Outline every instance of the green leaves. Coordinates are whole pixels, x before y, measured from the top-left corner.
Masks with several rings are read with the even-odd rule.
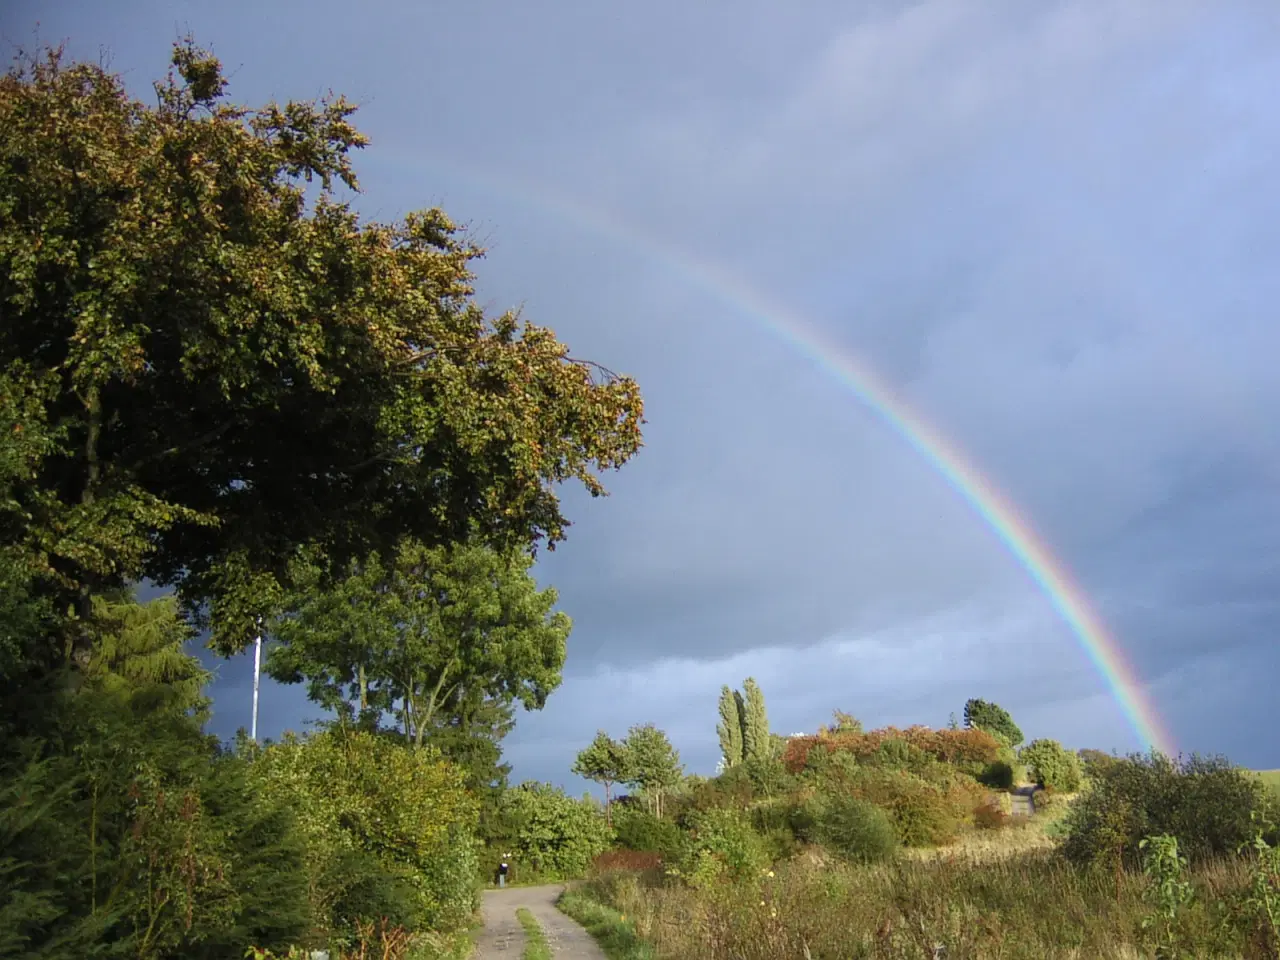
[[[1024,741],[1023,733],[1005,709],[997,704],[974,698],[967,701],[964,708],[964,724],[966,728],[983,730],[997,737],[1009,747],[1016,748]]]
[[[277,620],[272,631],[281,642],[268,655],[267,672],[280,682],[308,682],[311,698],[331,709],[348,700],[360,710],[397,713],[406,736],[421,744],[440,720],[456,717],[467,698],[490,698],[500,705],[519,703],[527,709],[539,709],[560,682],[571,623],[566,615],[552,609],[558,597],[553,589],[540,590],[529,573],[531,557],[517,551],[499,552],[477,544],[434,548],[406,539],[387,563],[377,553],[348,568],[349,573],[328,589],[319,588],[315,572],[294,574],[307,588],[287,604],[291,611]]]
[[[574,478],[601,495],[600,471],[620,467],[639,449],[643,407],[634,381],[572,358],[550,330],[504,316],[488,319],[472,301],[471,263],[482,254],[440,210],[423,211],[394,224],[363,220],[332,194],[339,183],[356,188],[350,153],[366,145],[343,98],[246,108],[227,103],[218,61],[188,41],[178,45],[155,106],[129,98],[120,79],[91,64],[64,64],[59,53],[18,63],[0,84],[0,370],[41,442],[27,448],[15,509],[0,512],[66,599],[145,577],[175,586],[188,611],[204,613],[218,650],[232,653],[253,638],[256,615],[270,615],[300,551],[317,551],[337,570],[375,550],[388,556],[406,535],[429,545],[480,539],[526,550],[562,539],[567,526],[554,487]],[[322,187],[312,201],[303,192],[313,179]]]
[[[678,753],[663,731],[652,724],[642,724],[631,727],[623,744],[630,761],[630,770],[627,782],[636,784],[645,792],[656,814],[661,817],[663,806],[662,802],[665,793],[679,785],[684,775],[684,769]]]

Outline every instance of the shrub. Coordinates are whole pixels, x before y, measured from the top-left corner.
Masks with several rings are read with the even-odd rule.
[[[258,753],[253,766],[262,794],[293,807],[307,844],[307,872],[313,907],[322,929],[352,935],[356,923],[386,916],[414,931],[423,927],[450,932],[464,926],[475,906],[475,802],[465,789],[464,774],[432,749],[413,749],[385,735],[334,728],[303,738],[289,735]]]
[[[1265,789],[1253,776],[1220,757],[1193,757],[1176,761],[1157,753],[1147,756],[1135,755],[1100,768],[1089,789],[1076,800],[1065,821],[1064,853],[1075,862],[1084,863],[1117,858],[1133,866],[1139,864],[1138,846],[1143,837],[1151,835],[1176,836],[1179,849],[1194,863],[1232,853],[1254,836],[1253,815],[1267,809]]]
[[[997,761],[988,765],[976,779],[979,783],[992,789],[1009,791],[1014,787],[1014,770],[1010,763],[1002,761]]]
[[[1094,749],[1085,748],[1077,751],[1085,776],[1092,777],[1100,770],[1121,760],[1118,756]]]
[[[766,851],[761,840],[740,812],[726,809],[714,809],[696,813],[691,816],[691,837],[678,871],[685,876],[700,875],[707,878],[723,873],[736,880],[756,876],[767,863]]]
[[[848,795],[817,798],[811,802],[810,816],[812,825],[809,829],[810,836],[837,856],[852,862],[877,862],[892,859],[899,847],[897,831],[892,820],[886,811],[867,801]]]
[[[502,806],[513,828],[512,844],[519,859],[547,878],[568,879],[582,876],[594,858],[608,848],[614,835],[605,820],[602,810],[593,801],[572,799],[561,789],[547,783],[525,782],[503,795]]]
[[[890,817],[899,840],[904,846],[919,847],[941,846],[953,842],[972,808],[972,796],[966,791],[952,792],[906,771],[868,771],[853,788],[853,795],[881,807]]]
[[[1009,825],[1011,817],[1002,808],[998,802],[988,801],[977,806],[973,812],[973,823],[976,828],[984,830],[999,829]]]
[[[1001,743],[990,734],[979,729],[935,730],[921,725],[903,729],[888,727],[864,733],[831,732],[813,737],[797,737],[790,740],[783,755],[783,762],[789,772],[798,773],[812,768],[811,755],[818,753],[849,753],[862,762],[875,754],[886,741],[900,740],[932,756],[935,760],[975,773],[999,758]]]
[[[1020,753],[1020,759],[1027,766],[1033,780],[1041,786],[1068,793],[1077,791],[1081,786],[1082,772],[1077,756],[1064,749],[1056,740],[1040,739],[1029,743]]]
[[[624,807],[614,809],[613,824],[618,846],[634,851],[653,852],[668,860],[677,859],[685,836],[675,823],[657,817],[642,808]]]

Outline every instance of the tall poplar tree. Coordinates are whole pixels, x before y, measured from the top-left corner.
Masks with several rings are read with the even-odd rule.
[[[772,752],[767,715],[763,694],[755,680],[749,677],[744,681],[743,692],[744,709],[743,714],[743,738],[744,758],[750,760],[766,760]]]
[[[722,689],[718,707],[720,720],[717,730],[725,768],[730,768],[741,762],[744,757],[743,728],[743,718],[740,699],[729,686],[725,685]]]

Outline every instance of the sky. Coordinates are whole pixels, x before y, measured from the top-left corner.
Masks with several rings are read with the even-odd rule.
[[[1143,745],[1071,629],[1010,547],[933,464],[843,382],[742,304],[776,303],[882,379],[1026,518],[1115,639],[1176,746],[1261,768],[1280,767],[1273,679],[1280,664],[1279,292],[1280,7],[1258,0],[961,0],[783,5],[756,0],[646,3],[224,2],[9,2],[0,17],[6,44],[65,40],[73,57],[108,60],[141,96],[166,69],[170,43],[188,31],[224,61],[233,100],[250,104],[341,93],[361,104],[356,123],[373,141],[356,159],[362,215],[385,220],[438,204],[490,248],[478,269],[478,299],[494,312],[516,307],[588,358],[637,377],[647,404],[646,448],[607,481],[607,500],[565,490],[570,537],[534,569],[575,621],[564,682],[541,713],[522,715],[505,748],[515,776],[585,788],[567,769],[594,733],[652,721],[668,732],[691,772],[714,771],[718,690],[756,677],[776,733],[812,731],[841,708],[869,725],[945,724],[970,696],[1002,703],[1031,737],[1127,753]],[[213,730],[226,735],[249,722],[252,659],[245,656],[218,664]],[[263,682],[259,733],[272,737],[315,716],[301,689]],[[733,281],[704,283],[708,264]]]

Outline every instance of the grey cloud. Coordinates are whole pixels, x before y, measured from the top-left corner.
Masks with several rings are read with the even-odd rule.
[[[930,0],[926,3],[811,4],[802,15],[756,0],[745,5],[660,3],[625,9],[578,3],[490,18],[468,8],[253,5],[119,4],[108,18],[92,4],[6,7],[5,35],[24,36],[35,19],[91,57],[103,41],[140,83],[160,69],[175,23],[210,41],[231,67],[236,97],[308,96],[330,86],[366,101],[361,123],[372,136],[359,208],[384,217],[437,200],[496,243],[479,270],[481,300],[552,325],[576,352],[638,376],[650,407],[647,446],[599,502],[569,491],[570,540],[536,568],[576,621],[567,680],[543,713],[523,718],[510,744],[518,775],[562,780],[574,749],[598,727],[652,720],[668,728],[696,767],[714,764],[714,693],[758,671],[779,729],[812,728],[839,705],[876,722],[941,722],[971,694],[1010,705],[1029,733],[1128,750],[1132,738],[1070,632],[994,532],[929,465],[837,382],[673,268],[559,205],[558,194],[650,236],[659,247],[721,262],[870,363],[1012,500],[1116,633],[1181,742],[1275,767],[1260,731],[1275,725],[1261,678],[1274,672],[1280,441],[1275,304],[1280,298],[1280,192],[1272,182],[1280,139],[1270,94],[1279,80],[1277,15],[1264,3]],[[218,687],[219,724],[247,713],[243,661],[232,661]],[[273,725],[306,712],[297,689],[272,694]]]

